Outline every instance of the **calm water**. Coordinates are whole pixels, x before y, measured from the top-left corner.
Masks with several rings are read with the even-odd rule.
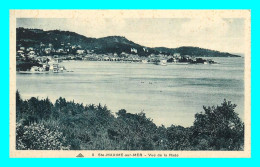
[[[217,105],[222,103],[224,98],[238,105],[236,111],[243,120],[244,114],[244,58],[211,58],[215,61],[221,63],[217,65],[206,65],[202,64],[192,65],[178,65],[176,64],[164,66],[159,66],[151,64],[126,63],[112,62],[101,62],[75,61],[62,63],[67,69],[75,71],[53,74],[17,74],[17,88],[20,92],[23,98],[29,98],[33,96],[41,98],[49,97],[53,101],[59,97],[64,97],[69,100],[86,104],[106,104],[110,110],[114,113],[121,109],[125,109],[129,112],[136,113],[144,111],[148,117],[152,118],[157,125],[163,124],[167,126],[172,124],[177,125],[189,126],[193,123],[195,113],[203,111],[202,105]]]

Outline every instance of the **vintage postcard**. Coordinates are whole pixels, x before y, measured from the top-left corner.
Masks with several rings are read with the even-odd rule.
[[[10,157],[25,157],[112,158],[182,158],[191,157],[196,158],[219,157],[246,158],[251,157],[251,22],[250,10],[10,10]]]

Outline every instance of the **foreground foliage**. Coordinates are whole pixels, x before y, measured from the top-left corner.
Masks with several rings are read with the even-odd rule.
[[[35,150],[55,150],[66,149],[77,150],[81,149],[86,150],[243,150],[244,142],[244,125],[234,110],[236,106],[225,100],[220,106],[204,107],[204,113],[196,113],[193,126],[187,127],[177,126],[173,125],[167,128],[164,125],[156,126],[151,119],[146,117],[145,113],[132,114],[123,109],[118,111],[114,116],[106,106],[96,105],[86,105],[80,104],[73,101],[67,101],[63,98],[58,98],[54,104],[48,99],[40,99],[33,97],[28,100],[22,100],[18,91],[16,94],[16,117],[17,121],[16,134],[16,147],[20,150],[30,149]]]
[[[26,149],[31,150],[67,150],[71,147],[68,145],[66,145],[66,141],[65,137],[63,137],[62,133],[56,130],[50,130],[47,128],[42,124],[38,124],[34,123],[29,126],[22,126],[22,124],[17,122],[16,127],[16,131],[17,149],[21,149],[22,150]]]

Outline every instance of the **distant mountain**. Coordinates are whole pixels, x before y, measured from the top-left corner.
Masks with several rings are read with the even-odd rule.
[[[119,54],[123,52],[127,53],[131,53],[131,49],[136,49],[137,53],[142,56],[147,56],[153,53],[155,54],[159,54],[159,51],[154,50],[154,49],[139,45],[129,40],[124,37],[120,36],[107,36],[109,37],[100,38],[96,39],[96,40],[93,44],[89,49],[91,49],[95,50],[96,53],[117,53]]]
[[[228,53],[225,53],[217,51],[195,47],[188,47],[186,46],[177,48],[173,48],[159,47],[153,48],[140,45],[121,36],[110,36],[102,38],[91,38],[78,34],[74,32],[56,30],[44,31],[40,29],[34,29],[16,28],[17,38],[16,40],[17,44],[17,50],[19,46],[30,47],[38,48],[39,50],[41,44],[47,45],[51,43],[54,49],[58,49],[67,44],[78,46],[80,45],[81,49],[92,50],[96,53],[117,53],[119,54],[123,52],[128,53],[133,53],[133,49],[141,56],[147,56],[151,54],[158,54],[160,53],[170,55],[168,54],[179,53],[182,55],[187,55],[199,57],[199,56],[222,57],[240,57],[240,56]]]
[[[174,48],[159,47],[153,48],[156,50],[162,52],[166,52],[172,54],[176,53],[180,53],[182,55],[188,55],[198,57],[202,56],[205,57],[241,57],[241,56],[233,54],[232,54],[225,52],[221,52],[213,50],[207,49],[196,47],[186,46],[182,46],[184,47]]]
[[[76,45],[80,44],[83,46],[81,47],[86,47],[95,42],[97,40],[94,38],[89,38],[79,34],[73,32],[65,31],[53,30],[49,31],[45,31],[37,29],[31,29],[17,28],[16,31],[17,37],[16,41],[18,46],[20,45],[26,47],[32,47],[39,48],[41,43],[46,44],[47,44],[51,43],[55,49],[57,49],[61,47],[61,43],[68,43]]]

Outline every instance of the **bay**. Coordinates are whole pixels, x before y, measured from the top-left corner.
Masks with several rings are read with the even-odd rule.
[[[169,64],[166,66],[161,66],[152,64],[92,61],[73,61],[60,63],[73,72],[54,73],[44,74],[21,74],[17,73],[16,80],[16,87],[19,91],[24,99],[32,97],[44,98],[48,97],[54,102],[57,98],[61,97],[81,103],[86,104],[98,104],[107,105],[114,115],[119,109],[125,109],[131,113],[138,113],[142,111],[158,125],[163,124],[167,126],[173,125],[192,126],[195,114],[203,111],[202,105],[208,106],[219,105],[226,99],[237,105],[235,110],[243,121],[244,113],[244,57],[234,58],[229,57],[227,58],[210,58],[220,64],[209,65],[211,64]]]

